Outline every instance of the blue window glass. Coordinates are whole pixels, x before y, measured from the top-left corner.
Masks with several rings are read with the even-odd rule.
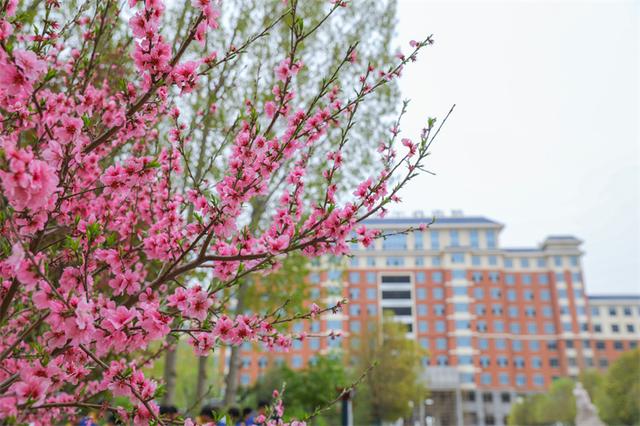
[[[505,268],[513,268],[513,260],[509,258],[505,258],[504,260],[504,264]]]
[[[315,333],[319,333],[321,329],[321,325],[319,321],[313,321],[311,324],[311,332]]]
[[[529,301],[534,299],[534,293],[530,290],[525,290],[523,293],[523,295],[524,299]]]
[[[420,333],[424,333],[428,332],[428,325],[427,321],[419,321],[418,324],[418,328]]]
[[[431,249],[436,250],[440,249],[439,235],[439,231],[435,230],[430,230]]]
[[[435,324],[435,330],[440,333],[445,331],[446,328],[445,323],[444,321],[436,321]]]
[[[540,349],[540,344],[538,340],[530,340],[528,343],[528,344],[530,351],[535,352],[539,351]]]
[[[479,283],[483,281],[483,273],[481,272],[476,271],[472,273],[472,281],[476,283]]]
[[[515,290],[508,290],[507,293],[507,299],[510,301],[516,301],[516,299],[517,295]]]
[[[350,282],[355,284],[360,282],[360,273],[358,272],[350,272],[349,275],[349,280]]]
[[[500,275],[499,272],[491,271],[493,272],[489,272],[489,280],[493,283],[498,283],[500,279],[499,280]]]
[[[465,270],[461,270],[455,269],[457,270],[453,270],[452,273],[453,279],[459,280],[463,280],[466,279],[466,272]]]
[[[373,288],[368,288],[367,290],[366,288],[366,293],[367,299],[371,300],[375,300],[377,297],[377,289]]]
[[[426,289],[422,288],[417,288],[416,291],[416,295],[418,300],[424,300],[427,298]]]
[[[544,332],[547,334],[554,334],[556,331],[554,324],[550,323],[545,323],[544,326]]]
[[[497,243],[496,242],[496,238],[495,231],[491,230],[487,230],[485,236],[486,236],[487,246],[489,248],[496,248]]]
[[[450,245],[453,247],[457,247],[460,245],[459,240],[459,235],[458,230],[453,229],[451,230],[450,231]]]
[[[420,342],[420,346],[424,349],[428,349],[429,347],[429,340],[426,338],[422,338],[418,341]]]
[[[303,347],[303,342],[299,340],[294,340],[293,343],[293,349],[296,350],[301,350]]]
[[[471,337],[465,336],[461,336],[463,337],[457,337],[456,339],[456,343],[457,347],[471,347],[472,341]]]
[[[532,282],[532,278],[530,274],[523,274],[521,278],[522,280],[522,284],[525,285],[530,285]]]
[[[558,297],[561,298],[567,298],[567,293],[566,289],[559,289],[558,292]]]
[[[451,256],[451,262],[454,263],[464,263],[465,261],[465,257],[464,253],[452,253]]]
[[[340,320],[328,320],[327,323],[327,328],[330,330],[342,330],[342,321]]]
[[[443,299],[444,297],[444,292],[442,288],[434,288],[433,291],[433,295],[434,299],[439,300]]]
[[[520,266],[523,268],[528,268],[529,266],[529,259],[527,258],[521,258],[520,261]]]
[[[571,266],[578,266],[579,264],[579,258],[576,256],[571,256],[570,258],[570,262]]]
[[[338,270],[329,270],[328,273],[328,279],[333,281],[337,281],[341,279],[342,275],[342,272]]]
[[[505,277],[505,283],[508,285],[514,285],[515,283],[515,275],[511,274],[506,274]]]
[[[447,348],[447,343],[445,338],[437,338],[436,341],[436,348],[439,350],[446,350]]]
[[[414,237],[414,248],[417,250],[421,250],[424,248],[423,241],[423,232],[419,231],[416,231],[413,233]]]
[[[476,328],[478,332],[486,332],[487,330],[487,326],[486,321],[482,320],[478,320],[476,323]]]
[[[469,307],[468,304],[464,303],[455,303],[454,306],[455,312],[460,313],[465,313],[469,311]]]
[[[442,272],[436,271],[437,272],[432,272],[432,281],[435,283],[442,283],[443,281],[443,276]]]
[[[512,340],[512,350],[516,352],[518,352],[522,351],[522,341],[518,340]]]
[[[544,386],[544,376],[540,375],[541,374],[537,374],[533,376],[533,381],[534,385],[539,387]]]
[[[485,368],[490,366],[490,357],[486,356],[481,356],[480,359],[480,365]]]
[[[550,291],[548,290],[541,290],[540,293],[540,299],[543,301],[549,301],[550,299]]]
[[[349,290],[350,298],[350,299],[354,300],[355,299],[359,299],[360,297],[360,289],[358,288],[352,288]]]
[[[416,282],[419,283],[423,283],[426,281],[426,277],[424,272],[417,272],[416,275]]]
[[[528,323],[527,326],[527,332],[530,334],[537,334],[537,325],[534,323]]]
[[[425,266],[424,257],[416,257],[415,260],[415,265],[418,266]]]
[[[358,267],[359,265],[359,258],[354,256],[352,258],[351,256],[350,263],[351,267]]]
[[[500,299],[501,297],[501,292],[500,288],[494,288],[496,287],[492,288],[491,287],[490,292],[491,298],[496,299]]]
[[[448,363],[448,358],[446,355],[442,355],[437,357],[437,365],[442,366],[446,366],[450,363]]]
[[[562,327],[564,331],[571,332],[573,328],[571,323],[565,323],[567,322],[563,323],[562,322]]]
[[[309,274],[309,278],[310,282],[315,284],[320,283],[320,274],[315,272]]]
[[[402,257],[387,257],[386,260],[386,265],[389,266],[404,266],[404,258]]]
[[[477,304],[475,305],[476,311],[476,315],[483,315],[486,313],[486,309],[484,304]]]
[[[522,374],[518,374],[517,376],[516,374],[516,386],[520,387],[524,387],[526,384],[526,376]]]
[[[407,250],[407,236],[404,234],[394,234],[386,236],[383,240],[382,243],[383,250]]]
[[[493,324],[494,332],[500,333],[504,332],[504,325],[502,321],[498,320],[494,320]]]
[[[438,304],[437,304],[433,306],[434,315],[439,316],[441,316],[445,314],[445,309],[444,305]]]
[[[501,315],[503,311],[502,306],[501,304],[493,304],[492,307],[492,313],[495,315]]]
[[[292,357],[292,367],[294,368],[298,368],[302,367],[303,361],[301,356],[297,355],[296,355]]]
[[[542,368],[542,361],[540,357],[532,357],[531,359],[531,363],[532,367],[537,369]]]
[[[355,332],[360,332],[361,328],[361,326],[360,321],[351,321],[350,324],[350,331]]]
[[[467,330],[471,328],[471,326],[470,321],[466,320],[456,320],[455,322],[455,326],[457,330]]]
[[[497,350],[502,350],[506,349],[506,340],[504,339],[496,339],[495,342],[495,346]]]
[[[360,305],[358,304],[350,304],[349,307],[349,314],[352,316],[356,316],[360,315]]]
[[[574,288],[573,291],[575,299],[576,298],[581,298],[583,297],[583,293],[582,289],[578,288]]]
[[[241,384],[244,386],[248,386],[250,382],[250,376],[246,374],[242,374],[241,377]]]
[[[546,267],[546,265],[547,263],[545,258],[541,257],[539,258],[537,258],[536,263],[538,267],[542,268]]]
[[[438,256],[434,256],[431,258],[432,266],[436,267],[441,266],[441,258]]]
[[[479,256],[474,256],[476,255],[472,256],[472,265],[475,266],[480,266],[481,264],[481,257]]]
[[[458,356],[458,365],[472,365],[473,363],[473,358],[470,356],[464,355],[460,355],[462,356]]]
[[[579,272],[575,272],[573,273],[572,274],[572,282],[574,283],[581,282],[581,274]]]
[[[499,373],[499,381],[501,385],[510,385],[509,376],[507,373]]]
[[[510,306],[508,309],[508,313],[509,317],[513,318],[517,318],[519,315],[518,311],[518,307],[514,306]]]
[[[426,315],[428,314],[428,310],[427,305],[423,304],[418,304],[417,308],[419,316],[420,315]]]
[[[474,298],[479,299],[483,299],[484,297],[484,293],[483,289],[479,287],[475,287],[473,291],[474,297]]]
[[[498,262],[497,256],[493,255],[489,255],[491,256],[488,256],[488,261],[489,265],[494,266],[495,266],[499,263]]]
[[[520,324],[516,323],[511,323],[510,325],[510,329],[511,333],[516,334],[520,334],[521,328],[520,329]]]
[[[486,339],[478,339],[478,345],[479,349],[486,350],[488,349],[489,345],[488,340]]]
[[[492,381],[492,377],[490,373],[482,373],[481,376],[481,384],[486,385],[491,385]]]
[[[478,234],[478,230],[473,229],[473,230],[470,231],[470,244],[472,248],[479,248],[479,241]]]
[[[455,297],[456,296],[466,296],[467,294],[467,287],[463,286],[456,286],[454,287],[453,288]]]
[[[560,256],[554,256],[554,263],[556,267],[561,267],[562,265],[562,257]]]
[[[367,307],[367,311],[368,315],[372,316],[376,316],[378,314],[378,310],[377,305],[373,304],[368,304]]]
[[[544,317],[550,318],[552,315],[552,310],[550,306],[543,306],[542,309],[542,313]]]
[[[374,267],[376,266],[376,258],[374,257],[367,257],[367,266]]]
[[[376,283],[376,273],[372,272],[367,272],[366,276],[367,282],[367,283],[372,284]]]
[[[593,306],[595,307],[591,307],[591,315],[594,316],[599,316],[600,314],[600,312],[599,307]]]

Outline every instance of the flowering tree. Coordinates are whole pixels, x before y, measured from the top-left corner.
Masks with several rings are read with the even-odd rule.
[[[336,86],[337,77],[344,67],[356,66],[357,46],[344,47],[344,59],[322,80],[310,102],[301,103],[291,87],[306,69],[297,54],[300,45],[346,3],[332,2],[324,19],[307,29],[297,13],[296,1],[284,3],[280,14],[260,32],[224,51],[195,55],[193,45],[203,44],[208,34],[218,29],[218,5],[208,0],[193,0],[193,15],[185,35],[173,48],[161,32],[164,8],[162,0],[129,1],[126,8],[108,1],[99,4],[92,18],[83,16],[83,8],[68,22],[56,20],[63,15],[56,0],[49,0],[33,15],[16,14],[17,0],[0,0],[0,181],[3,196],[0,200],[0,298],[0,416],[20,423],[49,424],[82,415],[89,407],[109,411],[134,424],[171,423],[159,415],[156,401],[163,388],[143,375],[141,368],[166,348],[151,345],[171,335],[187,334],[196,354],[206,354],[221,344],[238,345],[245,341],[259,341],[268,348],[288,348],[292,341],[306,336],[281,334],[273,325],[277,322],[302,320],[341,306],[317,307],[286,319],[279,315],[228,315],[227,299],[219,296],[250,274],[270,274],[289,254],[297,252],[309,257],[346,254],[352,239],[367,245],[380,234],[361,225],[366,218],[383,213],[390,202],[399,201],[398,192],[420,170],[436,132],[431,118],[417,143],[402,138],[400,154],[395,151],[398,126],[392,128],[388,141],[379,147],[379,169],[352,189],[350,199],[338,202],[336,180],[345,162],[343,157],[359,106],[400,72],[431,39],[411,43],[412,51],[387,70],[365,65],[353,91]],[[179,105],[197,89],[202,77],[214,74],[240,54],[249,54],[252,44],[280,25],[289,29],[290,44],[273,71],[277,79],[263,103],[248,98],[238,116],[238,125],[227,132],[232,144],[223,153],[227,166],[214,182],[195,176],[187,159],[192,138]],[[110,23],[127,15],[133,43],[128,53],[133,61],[100,62],[95,49]],[[305,175],[331,128],[341,128],[336,146],[326,157],[322,190],[311,200],[305,195]],[[265,194],[274,175],[285,176],[266,230],[258,232],[249,228],[252,200]],[[137,78],[117,85],[110,78],[134,67]],[[116,397],[127,397],[132,404],[118,405]]]

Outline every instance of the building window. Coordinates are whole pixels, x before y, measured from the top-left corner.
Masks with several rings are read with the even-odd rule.
[[[633,324],[627,324],[626,327],[627,332],[633,333],[635,332],[635,328]]]
[[[376,265],[376,258],[374,257],[367,257],[367,266],[371,267],[375,267]]]
[[[494,320],[493,324],[494,332],[499,333],[505,332],[504,331],[504,325],[502,321],[498,320]]]
[[[530,317],[532,318],[536,316],[536,311],[534,307],[530,306],[526,306],[525,309],[525,316]]]
[[[527,326],[527,332],[530,334],[537,334],[537,325],[534,323],[528,323]]]
[[[624,349],[622,341],[614,341],[614,349],[619,351]]]
[[[519,316],[518,309],[516,306],[509,306],[508,309],[508,314],[510,318],[516,318]]]
[[[422,338],[418,341],[420,341],[420,346],[424,349],[428,349],[429,347],[429,342],[427,338]]]
[[[472,248],[479,248],[479,241],[478,234],[478,230],[474,229],[473,228],[470,232],[469,237],[470,235],[470,244]]]
[[[358,288],[352,288],[349,290],[350,298],[351,300],[359,299],[360,295],[360,289]]]
[[[367,307],[367,311],[368,315],[372,316],[376,316],[378,314],[378,310],[377,305],[373,304],[368,304]]]
[[[366,277],[368,285],[369,284],[375,284],[376,282],[376,273],[372,272],[367,272]]]
[[[515,275],[513,274],[506,274],[505,277],[505,283],[508,285],[514,285],[515,283]]]
[[[428,314],[428,312],[427,305],[423,304],[418,304],[418,314],[423,316]]]
[[[415,265],[418,266],[424,266],[425,263],[424,258],[425,257],[416,257],[415,260]]]
[[[460,245],[459,240],[459,234],[458,230],[453,229],[451,230],[450,231],[450,245],[453,247],[457,247]]]
[[[242,386],[248,386],[250,382],[250,376],[246,374],[242,374],[241,377],[241,382]]]
[[[531,275],[529,274],[523,274],[521,277],[523,286],[524,285],[530,285],[532,281]]]
[[[418,300],[424,300],[427,298],[426,289],[424,288],[417,288],[416,291],[416,296]]]
[[[599,367],[602,368],[607,368],[609,364],[608,360],[604,358],[600,358],[602,359],[599,359]]]
[[[532,356],[531,361],[532,368],[537,369],[543,368],[542,367],[542,361],[540,357],[533,357]]]
[[[603,341],[596,341],[596,349],[600,350],[604,350],[605,348],[605,342]]]
[[[460,313],[465,313],[469,311],[469,307],[468,304],[464,303],[456,303],[455,302],[454,307],[455,312]]]
[[[610,307],[609,308],[609,315],[612,316],[617,316],[617,311],[616,307],[612,306]]]
[[[492,313],[495,315],[502,315],[503,311],[502,306],[501,304],[496,304],[492,305]]]
[[[539,341],[535,340],[530,340],[528,343],[530,351],[534,352],[538,352],[540,349],[540,345]]]
[[[449,365],[448,361],[448,357],[444,355],[441,355],[437,357],[437,364],[440,366],[447,366]]]
[[[499,381],[501,385],[509,385],[509,377],[507,373],[499,373]]]
[[[612,324],[611,327],[611,331],[614,333],[618,333],[620,330],[620,328],[618,324]]]
[[[491,230],[487,230],[485,236],[486,236],[487,246],[488,248],[493,249],[491,248],[496,248],[497,243],[496,242],[496,238],[495,231]]]
[[[478,345],[479,349],[486,350],[488,349],[489,345],[488,340],[486,339],[478,339]]]
[[[377,297],[377,289],[373,288],[367,288],[366,291],[367,299],[370,300],[375,300]]]
[[[486,321],[483,321],[481,320],[476,322],[476,328],[478,332],[486,332],[487,330],[487,326]]]
[[[427,321],[419,321],[418,324],[418,328],[420,333],[427,333],[428,331],[428,325]]]
[[[407,249],[407,236],[404,234],[395,234],[384,237],[382,244],[383,250],[387,250],[398,251]]]
[[[438,316],[442,316],[445,315],[445,309],[444,305],[438,304],[437,304],[433,306],[434,314],[434,315]]]
[[[493,299],[500,299],[501,297],[501,290],[498,288],[491,288],[490,290],[490,294]]]
[[[624,316],[631,316],[632,314],[632,310],[630,306],[624,306],[623,308],[623,312]]]
[[[541,257],[537,259],[537,266],[541,268],[546,267],[546,263],[547,263],[545,258]]]
[[[556,351],[558,347],[557,341],[548,341],[547,344],[547,349],[550,350]]]
[[[602,332],[602,328],[601,324],[594,324],[593,326],[595,334],[596,333],[600,333]]]
[[[533,378],[533,382],[535,386],[540,387],[544,386],[544,376],[543,376],[539,374],[535,374]]]
[[[489,272],[489,281],[493,283],[498,283],[499,281],[499,272],[496,272],[493,271]]]
[[[556,280],[556,282],[564,282],[565,280],[564,274],[560,272],[559,272],[555,274]]]
[[[454,296],[466,296],[467,294],[467,287],[465,286],[454,286],[453,289]]]
[[[472,273],[472,281],[475,283],[479,283],[482,281],[483,277],[483,276],[482,272],[477,272],[477,271]]]
[[[433,291],[433,295],[434,299],[438,300],[442,300],[444,297],[444,292],[442,288],[434,288]]]
[[[452,253],[451,256],[451,262],[454,263],[464,263],[465,261],[465,257],[464,253]]]
[[[496,358],[496,362],[499,367],[507,367],[508,365],[508,361],[507,357],[503,356],[499,356]]]
[[[539,274],[538,275],[538,283],[541,285],[547,285],[548,283],[548,275],[546,274],[541,274],[543,273]]]
[[[442,272],[437,271],[432,273],[432,281],[435,283],[442,283],[443,281],[443,276]]]
[[[474,256],[476,255],[472,256],[472,265],[475,266],[481,266],[481,257],[479,256]]]
[[[516,352],[518,352],[522,351],[522,341],[518,340],[512,340],[512,350]]]
[[[515,290],[508,290],[507,293],[507,300],[510,301],[516,301],[517,296]]]
[[[421,250],[424,248],[423,243],[423,232],[419,231],[417,231],[413,233],[414,237],[414,248],[417,250]]]
[[[417,272],[416,275],[416,282],[419,283],[425,283],[426,279],[426,276],[424,272]]]
[[[520,266],[523,268],[529,268],[529,259],[527,258],[521,258],[520,261]]]
[[[492,377],[490,373],[485,373],[481,374],[481,384],[486,385],[490,385],[492,382]]]
[[[358,272],[350,272],[349,275],[349,281],[354,284],[355,284],[359,283],[360,279],[360,273]]]
[[[551,358],[550,357],[549,362],[550,367],[557,368],[559,367],[559,360],[556,358]]]
[[[466,279],[466,272],[467,271],[463,270],[456,269],[452,271],[452,276],[454,280],[462,280]]]
[[[554,263],[556,267],[562,267],[562,257],[560,256],[554,256]]]
[[[476,304],[475,306],[476,314],[478,315],[482,315],[486,314],[486,309],[484,304]]]
[[[482,288],[480,287],[475,287],[473,291],[475,300],[476,299],[483,299],[484,297],[484,292]]]
[[[525,368],[525,362],[523,357],[522,357],[519,356],[514,358],[514,364],[515,368],[521,369]]]
[[[349,307],[349,314],[352,316],[356,316],[360,315],[360,305],[358,304],[350,304]]]
[[[439,231],[435,230],[430,230],[431,249],[436,250],[440,249],[439,236]]]
[[[490,366],[490,358],[487,356],[481,356],[480,359],[480,365],[485,368]]]
[[[351,258],[350,263],[351,267],[358,267],[359,265],[359,258],[354,256],[352,257]]]
[[[445,338],[437,338],[436,341],[436,349],[439,350],[446,350],[447,348],[447,342]]]
[[[435,328],[436,332],[441,333],[445,332],[446,328],[445,323],[444,321],[436,321],[435,324]]]
[[[459,347],[471,347],[471,337],[460,337],[456,338],[456,346]],[[471,364],[471,362],[468,363]]]
[[[497,258],[498,257],[494,255],[490,255],[489,257],[488,255],[488,261],[489,265],[494,266],[496,266],[498,262]]]
[[[599,307],[595,306],[593,307],[591,307],[591,312],[592,316],[599,316],[600,312]]]
[[[298,355],[296,355],[292,357],[292,367],[294,368],[298,368],[302,367],[303,361],[302,362],[302,357]]]
[[[578,266],[579,262],[579,260],[577,256],[571,256],[570,259],[571,266]]]
[[[404,258],[402,257],[387,257],[386,260],[386,265],[389,266],[404,266]]]
[[[504,261],[504,267],[507,268],[513,268],[513,260],[509,258],[505,258]]]
[[[506,348],[506,340],[504,339],[496,339],[495,342],[495,346],[497,350],[505,350]]]

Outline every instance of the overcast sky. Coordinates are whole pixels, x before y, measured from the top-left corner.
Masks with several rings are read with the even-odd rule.
[[[583,240],[585,279],[588,293],[640,293],[640,234],[639,71],[639,40],[640,2],[611,0],[595,2],[581,1],[412,1],[400,0],[398,40],[420,39],[433,32],[437,42],[406,70],[401,85],[404,97],[413,99],[402,130],[416,136],[428,115],[443,116],[454,102],[458,106],[435,145],[427,165],[437,176],[420,176],[403,193],[403,212],[461,209],[467,214],[483,215],[505,224],[500,244],[514,247],[535,246],[550,234],[572,234]]]

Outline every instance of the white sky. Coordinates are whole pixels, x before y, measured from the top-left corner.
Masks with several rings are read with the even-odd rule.
[[[421,175],[403,192],[402,212],[461,209],[467,214],[483,215],[505,224],[501,242],[502,246],[535,246],[549,234],[572,234],[583,239],[585,279],[588,293],[640,293],[640,169],[638,120],[640,91],[639,44],[640,2],[628,1],[462,1],[400,1],[398,35],[405,52],[409,49],[407,42],[433,33],[437,42],[406,70],[400,84],[405,98],[412,99],[403,127],[407,135],[417,135],[428,115],[443,116],[454,102],[458,107],[435,144],[428,166],[437,176]]]

